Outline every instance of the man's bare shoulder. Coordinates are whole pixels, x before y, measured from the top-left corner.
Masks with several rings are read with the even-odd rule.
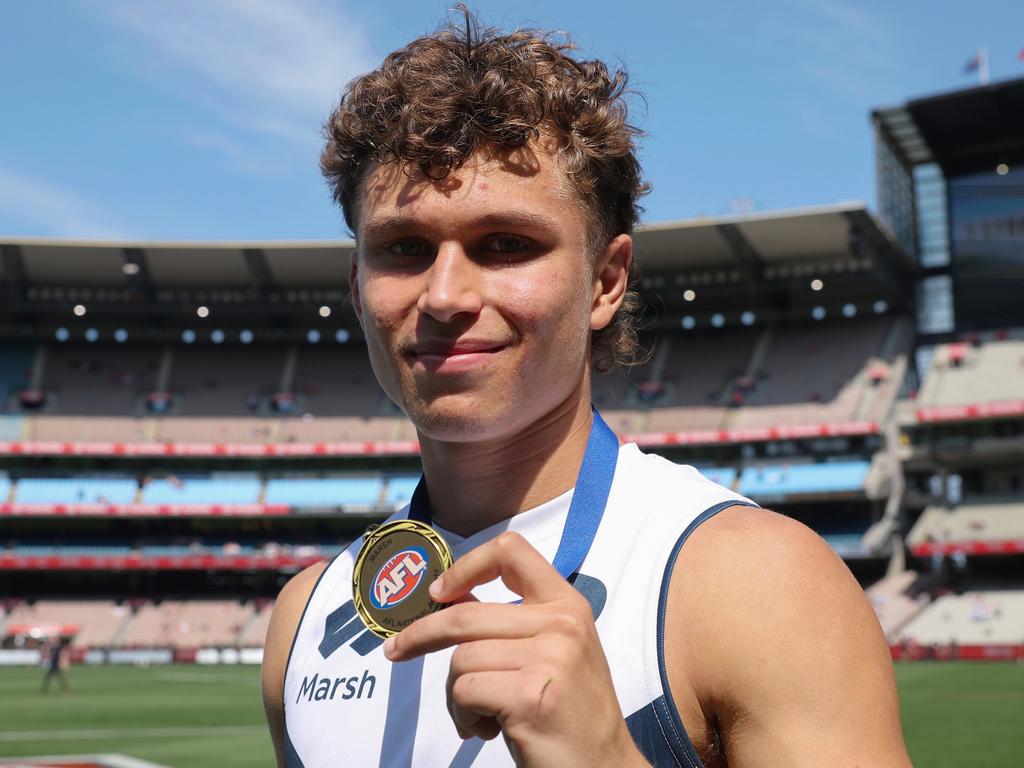
[[[318,580],[328,565],[326,560],[308,567],[290,579],[281,590],[276,599],[265,640],[261,676],[262,697],[279,765],[284,765],[283,748],[283,727],[284,721],[283,694],[285,673],[293,639],[310,596]]]
[[[795,520],[763,509],[735,506],[721,512],[698,528],[684,545],[672,576],[666,625],[666,654],[672,688],[694,694],[707,718],[721,728],[730,766],[753,764],[771,754],[789,765],[849,764],[871,757],[874,765],[907,765],[899,724],[898,705],[889,651],[874,613],[862,589],[840,558],[816,533]]]
[[[323,561],[306,568],[291,578],[281,590],[276,599],[268,628],[264,649],[263,671],[265,679],[268,671],[279,672],[283,682],[284,669],[295,633],[312,591],[328,563]]]

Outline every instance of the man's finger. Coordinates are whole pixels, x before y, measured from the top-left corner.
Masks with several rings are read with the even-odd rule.
[[[529,641],[517,640],[480,640],[459,645],[452,656],[446,686],[446,697],[447,707],[459,734],[462,739],[478,736],[486,741],[500,734],[500,726],[494,717],[455,706],[452,691],[455,681],[466,674],[488,671],[516,671],[524,668],[536,654]]]
[[[510,590],[523,597],[525,602],[544,602],[554,600],[564,595],[567,590],[571,590],[564,579],[520,534],[508,531],[472,550],[461,557],[430,586],[430,593],[437,602],[452,602],[476,587],[500,577]]]
[[[450,674],[455,677],[466,673],[482,671],[512,671],[523,668],[537,660],[539,652],[534,641],[528,639],[489,639],[460,643],[451,657]]]
[[[525,717],[543,707],[543,700],[552,678],[546,675],[528,674],[521,671],[487,671],[464,674],[454,680],[451,690],[451,707],[453,719],[460,730],[475,732],[474,723],[483,718],[495,718],[499,725],[505,727],[507,718]]]
[[[462,643],[487,639],[513,639],[530,637],[541,632],[547,624],[547,617],[535,606],[471,602],[457,604],[417,620],[401,632],[385,641],[384,654],[392,661],[401,661]]]

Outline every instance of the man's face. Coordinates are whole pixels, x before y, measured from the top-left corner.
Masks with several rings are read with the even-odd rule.
[[[556,161],[545,151],[524,150],[512,158],[498,159],[479,154],[441,182],[407,177],[394,163],[374,169],[363,182],[351,282],[354,303],[366,335],[373,369],[385,392],[402,407],[423,435],[438,440],[463,441],[501,438],[515,432],[585,391],[596,292],[594,261],[587,249],[587,218]]]

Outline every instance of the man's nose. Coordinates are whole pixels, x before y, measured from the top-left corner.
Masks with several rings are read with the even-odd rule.
[[[448,322],[460,314],[478,314],[482,307],[480,268],[458,243],[445,243],[440,246],[437,254],[427,273],[427,283],[417,305],[419,310],[441,322]]]

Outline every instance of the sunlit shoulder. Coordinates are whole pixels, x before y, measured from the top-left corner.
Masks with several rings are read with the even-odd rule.
[[[860,586],[835,552],[817,534],[799,522],[766,510],[737,506],[723,511],[700,527],[684,545],[672,578],[666,627],[667,661],[672,688],[697,699],[709,720],[715,720],[722,732],[730,765],[854,765],[854,757],[875,756],[863,765],[908,765],[899,728],[898,703],[889,652],[877,620]]]

